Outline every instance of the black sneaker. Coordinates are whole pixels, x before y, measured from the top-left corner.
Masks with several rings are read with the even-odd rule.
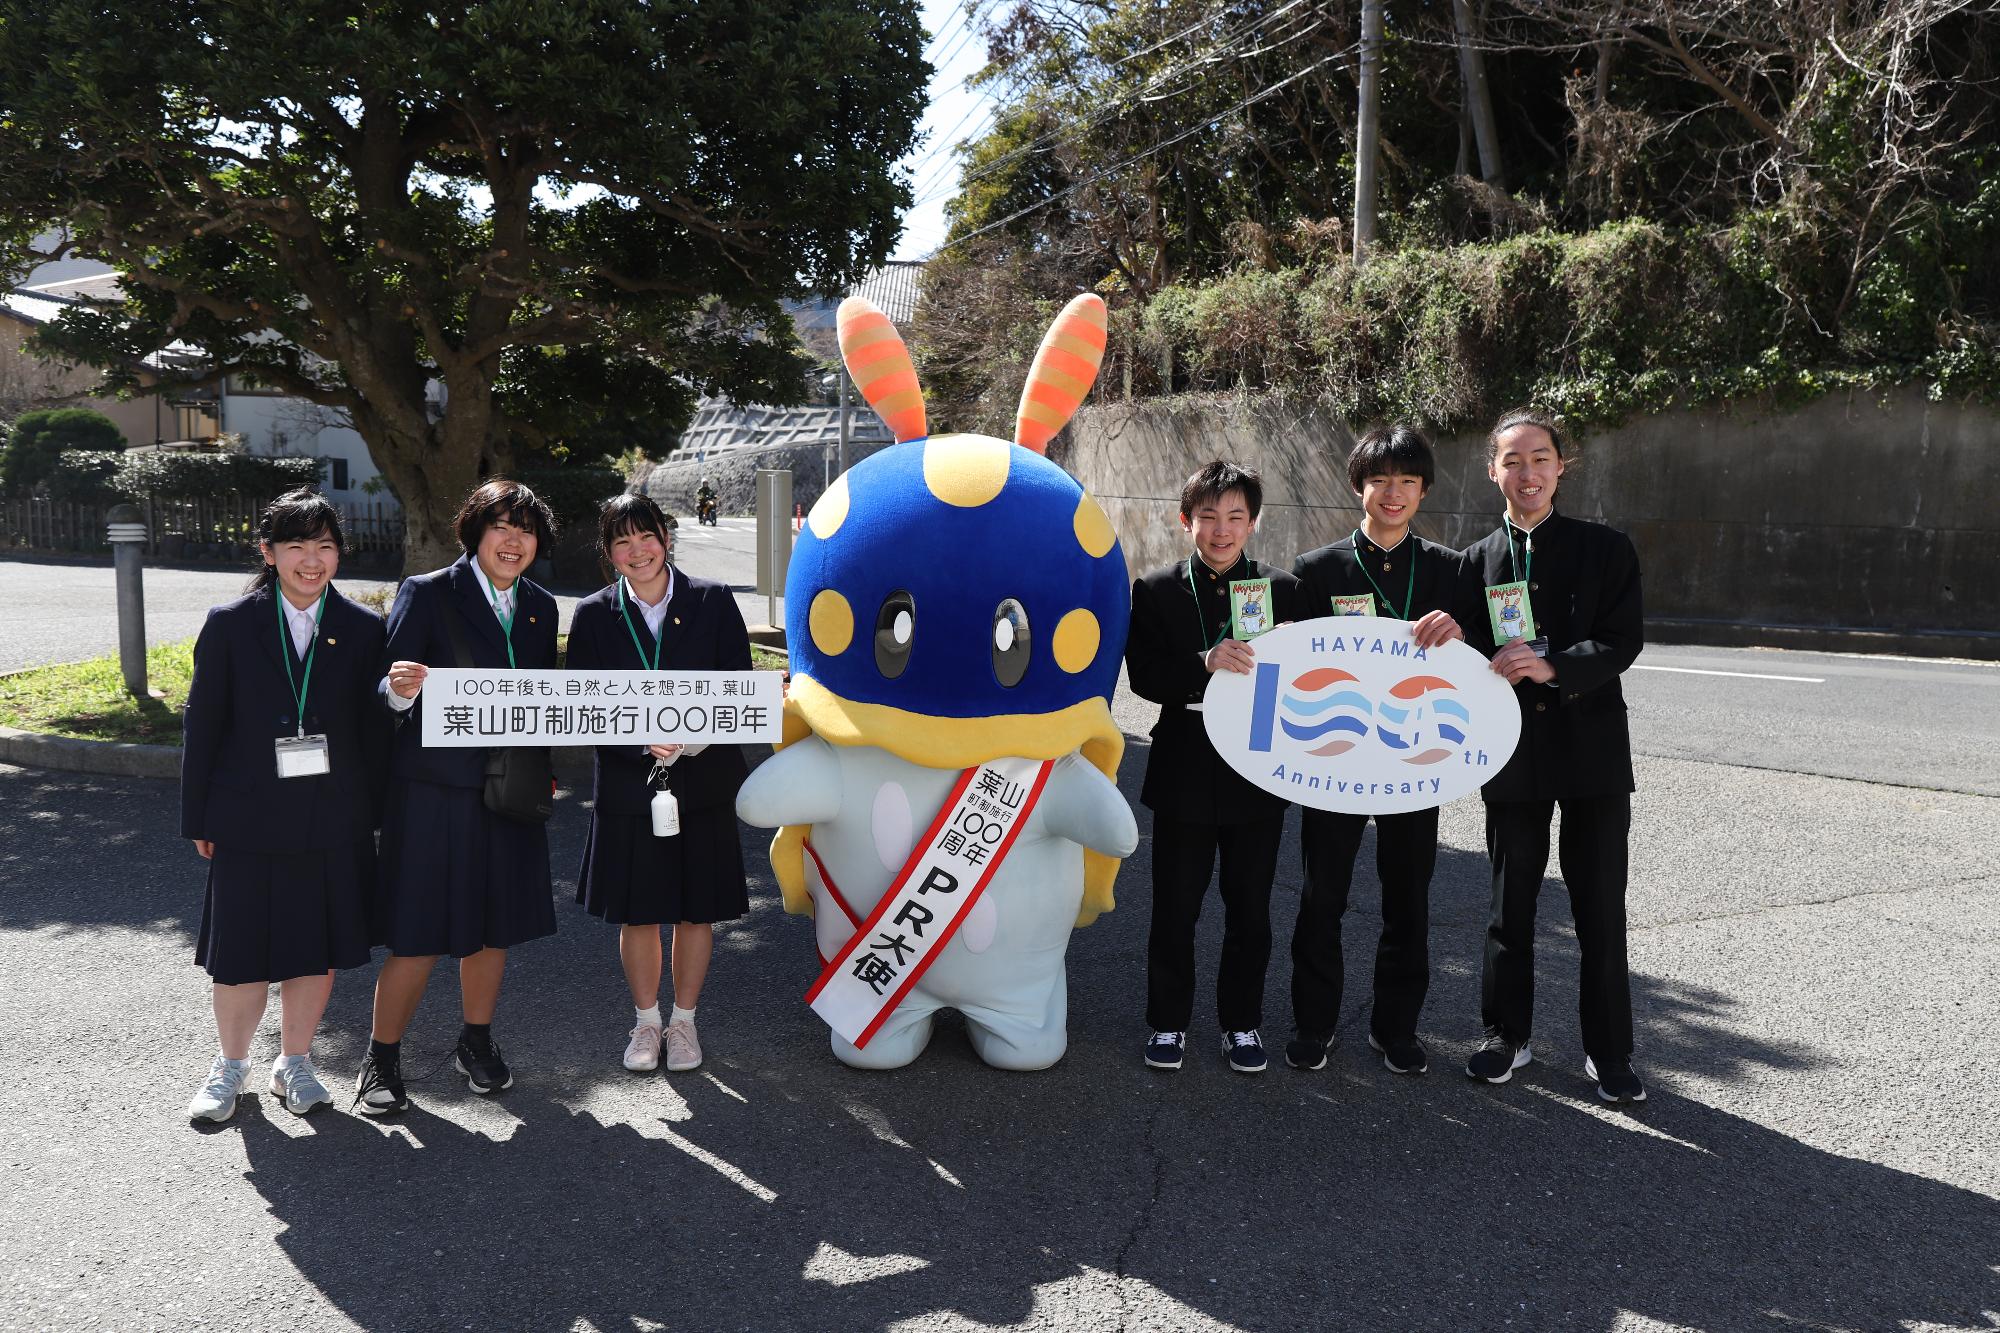
[[[401,1073],[399,1055],[379,1058],[372,1052],[366,1054],[357,1079],[355,1103],[364,1114],[379,1116],[406,1111],[410,1104]]]
[[[1145,1062],[1147,1066],[1158,1069],[1178,1070],[1184,1061],[1185,1033],[1177,1031],[1157,1031],[1150,1034],[1145,1050]]]
[[[1368,1041],[1371,1049],[1383,1056],[1383,1063],[1390,1072],[1398,1074],[1421,1075],[1427,1071],[1427,1051],[1414,1037],[1383,1042],[1371,1034]]]
[[[503,1060],[498,1043],[489,1036],[482,1039],[462,1034],[455,1052],[455,1069],[466,1078],[471,1092],[483,1095],[510,1087],[513,1082],[510,1069]]]
[[[1326,1066],[1329,1053],[1336,1040],[1332,1037],[1322,1038],[1312,1034],[1302,1033],[1287,1042],[1285,1057],[1288,1066],[1297,1070],[1314,1071],[1322,1069]]]
[[[1241,1073],[1252,1074],[1262,1072],[1267,1068],[1268,1058],[1257,1030],[1225,1031],[1222,1035],[1222,1049],[1232,1070]]]
[[[1527,1065],[1533,1058],[1531,1046],[1527,1041],[1516,1047],[1502,1035],[1494,1034],[1486,1037],[1481,1046],[1468,1060],[1466,1070],[1467,1076],[1494,1084],[1503,1084],[1511,1079],[1514,1071]]]
[[[1632,1068],[1629,1060],[1608,1063],[1600,1069],[1590,1057],[1586,1057],[1584,1073],[1597,1084],[1597,1093],[1601,1100],[1611,1104],[1645,1102],[1647,1094],[1643,1084]]]

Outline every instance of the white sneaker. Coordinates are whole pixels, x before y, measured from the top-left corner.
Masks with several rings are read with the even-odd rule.
[[[249,1060],[232,1061],[218,1053],[213,1060],[207,1081],[187,1105],[190,1120],[205,1120],[218,1123],[228,1120],[233,1114],[249,1073]]]
[[[690,1020],[679,1020],[670,1023],[666,1029],[665,1038],[667,1057],[667,1067],[670,1072],[683,1072],[697,1068],[703,1061],[694,1023]]]
[[[289,1111],[296,1115],[305,1115],[319,1105],[330,1105],[333,1100],[307,1055],[286,1067],[274,1064],[271,1072],[270,1089],[272,1095],[280,1097]]]
[[[649,1024],[641,1024],[630,1031],[630,1039],[623,1055],[623,1067],[634,1072],[646,1072],[656,1070],[660,1061],[662,1034],[660,1028]]]

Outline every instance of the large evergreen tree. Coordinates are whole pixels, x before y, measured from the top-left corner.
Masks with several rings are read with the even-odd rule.
[[[122,306],[71,310],[42,336],[45,348],[99,365],[126,387],[138,359],[176,340],[204,349],[207,364],[166,386],[236,374],[346,412],[406,506],[410,568],[430,567],[451,553],[450,514],[481,472],[512,466],[519,451],[557,446],[608,418],[678,424],[702,391],[784,402],[803,389],[780,297],[846,285],[887,254],[908,192],[891,167],[912,146],[928,73],[914,0],[675,0],[487,0],[455,4],[337,0],[0,0],[0,265],[21,267],[37,233],[64,228],[65,252],[109,261],[125,274]],[[444,410],[425,393],[433,378],[445,386]]]

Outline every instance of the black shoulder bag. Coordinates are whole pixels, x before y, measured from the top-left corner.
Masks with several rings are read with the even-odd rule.
[[[484,774],[483,803],[488,810],[502,817],[525,823],[546,823],[553,811],[553,773],[551,752],[543,747],[491,747],[488,752]],[[464,636],[461,617],[456,607],[446,604],[446,625],[458,667],[469,669],[475,667]]]

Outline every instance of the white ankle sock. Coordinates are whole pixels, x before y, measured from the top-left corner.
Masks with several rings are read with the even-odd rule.
[[[635,1026],[648,1026],[659,1029],[663,1026],[661,1016],[660,1008],[657,1003],[653,1006],[645,1009],[635,1009],[636,1019]]]
[[[309,1055],[305,1054],[299,1055],[291,1055],[281,1054],[274,1062],[274,1069],[281,1070],[288,1069],[295,1065],[309,1060]]]
[[[695,1018],[695,1010],[682,1008],[676,1004],[671,1009],[671,1021],[692,1023]]]

